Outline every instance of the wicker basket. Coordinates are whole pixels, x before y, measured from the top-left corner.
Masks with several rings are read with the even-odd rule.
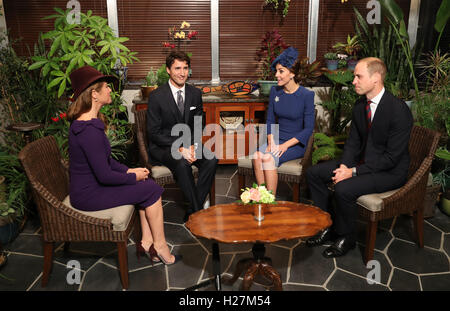
[[[424,200],[424,218],[429,218],[434,216],[435,212],[435,207],[441,186],[439,185],[431,185],[433,186],[429,186],[426,188],[426,192]]]

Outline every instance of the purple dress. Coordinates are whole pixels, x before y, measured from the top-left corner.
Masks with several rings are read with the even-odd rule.
[[[70,200],[73,207],[80,210],[89,211],[102,210],[126,204],[137,205],[142,208],[148,207],[156,202],[161,196],[163,189],[151,179],[137,182],[135,173],[127,173],[128,167],[112,159],[110,145],[104,131],[104,123],[98,119],[93,119],[88,121],[73,121],[69,130],[70,187]]]

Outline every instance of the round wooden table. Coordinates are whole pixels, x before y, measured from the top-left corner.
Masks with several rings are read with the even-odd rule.
[[[248,290],[257,274],[261,274],[273,280],[274,290],[282,290],[280,275],[272,266],[270,258],[264,257],[265,250],[264,243],[271,243],[276,241],[310,237],[331,226],[332,222],[329,214],[314,206],[301,203],[278,201],[277,204],[268,204],[264,211],[264,220],[260,222],[256,221],[253,215],[254,205],[245,205],[236,203],[215,205],[208,209],[199,211],[191,215],[185,226],[196,236],[201,237],[224,243],[254,243],[252,250],[254,258],[241,260],[237,265],[234,275],[229,282],[233,283],[245,269],[246,270],[242,286],[244,290]],[[216,288],[221,290],[218,242],[214,242],[213,247],[213,273],[215,274]]]

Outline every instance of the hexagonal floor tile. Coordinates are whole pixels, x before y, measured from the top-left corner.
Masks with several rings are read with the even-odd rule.
[[[8,257],[8,261],[6,265],[1,269],[1,274],[5,277],[0,277],[0,291],[26,291],[29,287],[37,278],[42,272],[43,259],[39,257],[33,256],[14,254],[10,254]]]
[[[441,212],[439,209],[436,209],[435,215],[431,218],[426,219],[425,222],[428,222],[441,230],[446,233],[450,233],[450,217]]]
[[[427,248],[419,248],[417,245],[395,239],[388,249],[387,254],[394,266],[415,273],[428,273],[449,272],[449,262],[446,256],[441,252]]]
[[[446,255],[450,256],[450,234],[446,234],[445,236],[444,234],[444,241],[443,245],[444,251],[448,254]]]
[[[120,278],[120,274],[118,270],[102,263],[96,263],[89,271],[85,273],[83,280],[82,278],[81,291],[120,291],[123,289]]]
[[[416,242],[416,236],[413,218],[409,216],[404,215],[397,218],[394,229],[392,231],[393,235],[397,238],[408,241]],[[434,248],[439,249],[440,245],[442,232],[430,225],[426,222],[424,222],[424,245]]]
[[[450,271],[449,273],[432,275],[424,276],[420,276],[422,285],[424,291],[449,291],[450,289]]]
[[[389,287],[394,291],[419,291],[420,289],[419,277],[417,275],[395,268],[393,270],[393,275],[390,282]]]
[[[335,291],[385,291],[390,290],[386,286],[377,284],[369,284],[366,279],[362,278],[340,270],[337,270],[333,275],[326,287],[327,289]]]
[[[169,287],[174,288],[179,288],[183,289],[197,284],[200,279],[207,257],[207,252],[198,244],[196,245],[183,245],[174,247],[172,254],[182,254],[183,258],[180,262],[174,265],[170,265],[166,266],[168,271],[169,283]]]
[[[323,285],[335,268],[334,260],[322,257],[322,253],[325,248],[324,246],[312,247],[306,247],[303,243],[294,248],[289,278],[288,277],[288,282],[306,284]]]
[[[373,266],[366,267],[363,261],[363,257],[364,247],[359,245],[354,249],[350,251],[344,256],[336,258],[337,267],[365,278],[373,270]],[[377,260],[380,268],[380,282],[386,286],[388,279],[391,272],[391,267],[385,255],[375,250],[373,260]]]

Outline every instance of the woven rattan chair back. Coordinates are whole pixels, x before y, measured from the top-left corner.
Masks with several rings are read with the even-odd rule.
[[[34,200],[36,204],[41,222],[44,253],[44,264],[42,282],[43,288],[47,285],[52,264],[54,242],[66,242],[63,250],[68,251],[69,242],[78,241],[115,242],[118,248],[119,269],[123,288],[128,288],[128,274],[127,247],[128,237],[135,227],[135,239],[140,238],[140,228],[136,210],[132,215],[127,227],[124,231],[115,231],[110,219],[102,219],[83,214],[74,209],[67,206],[61,202],[69,193],[68,169],[60,154],[55,138],[51,136],[47,136],[26,145],[19,153],[20,160],[32,187]]]
[[[44,187],[59,200],[63,200],[68,195],[69,189],[69,182],[66,175],[59,149],[53,136],[48,136],[31,143],[26,146],[20,153],[19,157],[31,183],[36,182],[40,184]]]
[[[139,157],[141,165],[147,168],[152,172],[152,166],[149,160],[148,151],[147,121],[147,110],[138,110],[134,112],[135,117],[136,129],[136,137],[138,145]],[[173,176],[166,176],[162,178],[155,178],[154,176],[150,176],[155,180],[155,182],[162,186],[166,184],[171,184],[176,182]],[[210,204],[213,205],[215,204],[215,181],[212,182],[210,193]],[[198,178],[198,170],[195,170],[193,173],[194,178]]]
[[[366,243],[363,261],[366,263],[373,259],[377,228],[378,221],[390,218],[404,214],[412,215],[418,246],[423,248],[423,231],[424,203],[427,181],[431,166],[438,143],[440,135],[439,133],[423,127],[417,126],[413,126],[410,137],[409,146],[410,162],[407,181],[405,185],[392,194],[382,199],[382,209],[375,211],[362,206],[359,207],[359,216],[367,221]]]

